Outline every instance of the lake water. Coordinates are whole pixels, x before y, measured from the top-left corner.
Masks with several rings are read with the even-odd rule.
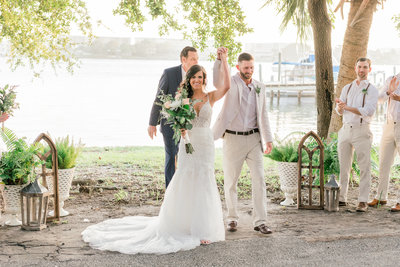
[[[87,146],[124,146],[163,145],[161,134],[152,141],[147,134],[147,129],[150,111],[155,95],[158,82],[163,70],[168,67],[177,65],[178,61],[163,61],[96,59],[82,59],[81,67],[72,75],[60,70],[56,75],[51,68],[44,71],[38,79],[32,79],[32,72],[28,69],[22,69],[12,72],[8,69],[4,58],[0,58],[0,85],[11,84],[19,85],[17,99],[20,104],[20,109],[15,112],[15,116],[6,121],[6,127],[10,128],[16,132],[18,136],[26,136],[31,142],[42,132],[48,132],[53,137],[57,137],[69,135],[81,140]],[[291,97],[282,97],[279,104],[275,100],[270,106],[270,118],[272,131],[281,138],[293,131],[303,131],[316,130],[316,105],[313,97],[305,97],[298,103],[297,98]],[[384,120],[383,109],[376,116],[373,125],[374,141],[378,143],[381,133],[381,127]],[[263,77],[271,77],[272,69],[270,63],[263,63]],[[213,123],[222,107],[223,99],[214,106]],[[212,62],[200,62],[206,69],[208,73],[212,73]],[[386,76],[393,74],[393,66],[388,66]],[[256,65],[255,79],[259,78]],[[217,141],[215,146],[221,146],[221,141]]]

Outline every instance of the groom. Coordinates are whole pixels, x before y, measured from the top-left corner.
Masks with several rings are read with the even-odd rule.
[[[165,182],[167,187],[175,172],[175,159],[178,153],[178,144],[175,144],[173,137],[173,131],[170,125],[166,124],[165,118],[160,121],[160,116],[161,106],[157,105],[160,101],[158,97],[162,94],[170,94],[175,97],[177,89],[190,67],[198,63],[198,57],[197,50],[193,47],[187,46],[181,51],[180,58],[182,64],[177,66],[166,69],[164,71],[159,82],[158,88],[151,112],[148,129],[148,133],[151,139],[157,134],[157,130],[156,126],[160,123],[160,131],[163,135],[163,139],[165,147]]]
[[[223,157],[224,187],[227,210],[228,210],[227,221],[227,230],[233,232],[237,230],[238,215],[237,208],[237,183],[245,160],[250,169],[252,181],[253,217],[254,230],[266,234],[273,233],[266,224],[266,186],[264,178],[263,156],[263,152],[267,154],[271,152],[272,148],[272,136],[269,124],[265,91],[265,86],[252,78],[254,67],[254,58],[249,53],[243,53],[239,55],[237,68],[239,72],[235,75],[231,77],[231,87],[225,97],[224,104],[215,124],[213,128],[214,135],[214,139],[223,138]],[[214,78],[214,85],[218,88],[219,83],[223,80],[216,71]],[[214,68],[218,68],[221,61],[216,61]]]

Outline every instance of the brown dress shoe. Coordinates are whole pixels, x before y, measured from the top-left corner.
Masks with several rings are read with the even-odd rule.
[[[347,202],[343,201],[339,201],[339,206],[347,206]]]
[[[400,210],[400,203],[396,203],[396,205],[395,205],[391,208],[391,212],[399,212]]]
[[[368,206],[366,202],[359,202],[357,207],[356,210],[358,212],[363,212],[367,211],[368,207]]]
[[[368,203],[368,206],[371,207],[377,207],[378,205],[382,205],[382,206],[387,204],[387,201],[385,200],[379,200],[374,198],[371,202]]]
[[[272,233],[271,229],[267,228],[269,227],[264,224],[262,224],[253,228],[255,229],[253,230],[261,232],[263,234],[270,234]]]
[[[227,230],[230,232],[234,232],[237,231],[237,222],[235,221],[230,221],[227,226]]]

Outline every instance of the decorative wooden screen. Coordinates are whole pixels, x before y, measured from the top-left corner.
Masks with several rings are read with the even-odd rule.
[[[35,143],[41,142],[43,140],[49,145],[50,149],[47,153],[43,154],[39,154],[37,155],[41,160],[45,162],[48,157],[51,156],[52,162],[52,168],[50,173],[46,167],[46,163],[42,164],[42,170],[39,174],[42,178],[42,184],[52,192],[50,195],[50,199],[53,199],[54,211],[54,216],[47,217],[47,222],[51,221],[56,222],[60,222],[60,212],[59,201],[60,203],[59,194],[59,189],[58,168],[57,151],[54,143],[48,135],[44,133],[42,133],[36,138]],[[53,180],[53,189],[51,190],[47,184],[46,177],[51,176]]]
[[[322,142],[318,135],[312,131],[310,131],[302,138],[299,144],[298,149],[298,153],[299,157],[298,162],[298,186],[297,205],[298,209],[324,209],[324,147]],[[314,191],[318,196],[318,189],[319,191],[319,204],[313,204]],[[319,157],[314,157],[314,162],[316,159],[320,163],[313,165],[313,157],[317,150],[319,153]],[[308,138],[313,138],[316,142],[309,142],[309,148],[305,144]],[[314,177],[319,174],[319,185],[315,183],[316,179]],[[304,153],[307,160],[303,159],[302,155],[304,155]],[[306,189],[303,196],[302,189]],[[305,199],[305,203],[303,203],[303,198]],[[307,162],[302,161],[308,161],[308,165]],[[306,153],[302,152],[305,151]]]

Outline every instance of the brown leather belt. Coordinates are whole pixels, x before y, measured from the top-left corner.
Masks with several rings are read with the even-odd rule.
[[[248,136],[246,135],[251,135],[251,134],[259,132],[259,128],[258,130],[257,128],[246,132],[242,132],[236,131],[226,130],[225,132],[230,134],[241,135]]]

